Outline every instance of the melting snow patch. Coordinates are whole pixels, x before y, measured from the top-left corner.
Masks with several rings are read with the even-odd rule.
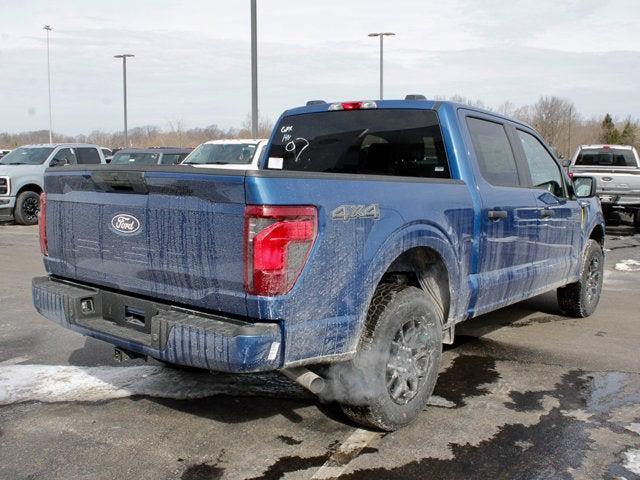
[[[640,271],[640,261],[632,259],[627,259],[615,264],[615,269],[621,271]]]
[[[208,372],[189,372],[159,366],[99,367],[55,366],[45,365],[10,365],[0,367],[0,405],[31,401],[54,402],[81,401],[98,401],[139,395],[180,400],[203,398],[224,394],[231,395],[242,395],[283,396],[299,398],[306,396],[305,392],[294,383],[277,374],[232,375],[213,375]]]
[[[623,466],[632,473],[640,475],[640,450],[627,450],[624,454],[625,462]]]

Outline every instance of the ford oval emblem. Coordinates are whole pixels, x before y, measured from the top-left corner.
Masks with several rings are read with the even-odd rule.
[[[111,221],[111,224],[114,230],[120,233],[127,234],[132,234],[137,232],[140,228],[140,223],[138,219],[132,215],[120,213],[114,216]]]

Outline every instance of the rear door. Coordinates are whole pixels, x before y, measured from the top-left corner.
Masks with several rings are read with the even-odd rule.
[[[465,120],[476,160],[474,167],[477,171],[476,176],[482,201],[480,246],[477,269],[478,281],[478,292],[475,308],[476,315],[527,297],[533,286],[532,263],[535,253],[538,228],[536,199],[526,184],[526,175],[516,161],[516,156],[503,122],[498,118],[474,113],[467,114]]]
[[[519,143],[519,149],[526,163],[533,193],[536,199],[540,226],[536,258],[534,264],[536,271],[536,287],[542,289],[554,284],[563,283],[568,277],[580,255],[581,225],[581,207],[576,200],[570,198],[561,166],[556,162],[547,148],[533,132],[519,128],[514,131]]]

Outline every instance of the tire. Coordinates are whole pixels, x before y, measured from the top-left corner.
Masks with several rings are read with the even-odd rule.
[[[604,257],[601,245],[594,240],[589,239],[583,255],[579,281],[562,287],[557,290],[557,297],[560,308],[566,315],[578,318],[582,318],[587,317],[594,313],[598,304],[601,293],[604,274]]]
[[[640,209],[636,209],[633,215],[633,226],[638,229],[640,229]]]
[[[34,225],[38,223],[39,201],[39,194],[32,191],[26,191],[19,194],[16,200],[14,211],[14,218],[17,223],[23,225]]]
[[[344,398],[338,399],[345,414],[352,420],[364,426],[387,431],[393,431],[411,422],[423,411],[436,383],[442,351],[442,319],[435,302],[426,291],[410,286],[394,284],[381,284],[375,293],[368,313],[366,330],[363,334],[358,353],[353,361],[342,364],[338,367],[339,377],[333,381],[338,380]]]

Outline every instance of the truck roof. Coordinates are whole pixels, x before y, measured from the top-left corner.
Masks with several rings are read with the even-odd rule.
[[[375,102],[376,108],[383,109],[415,109],[436,110],[442,106],[447,105],[456,110],[460,108],[489,115],[522,125],[528,128],[533,129],[530,125],[521,121],[490,110],[470,105],[444,100],[416,99],[400,99],[378,100],[363,99],[359,100],[343,101],[321,103],[314,101],[314,103],[290,109],[284,112],[284,115],[296,115],[310,113],[326,112],[332,104],[358,102]]]
[[[44,148],[48,147],[50,148],[54,148],[62,146],[69,147],[76,147],[80,146],[83,147],[88,146],[86,147],[91,147],[104,148],[95,144],[85,143],[44,143],[42,144],[35,144],[23,145],[17,148]]]
[[[189,153],[194,149],[192,148],[163,147],[158,147],[156,148],[129,148],[118,150],[115,154],[126,153],[160,153],[164,154],[185,153]]]
[[[204,144],[231,144],[250,143],[254,143],[265,142],[268,140],[266,139],[222,139],[218,140],[215,140],[204,142]]]
[[[616,149],[633,150],[634,147],[631,145],[608,144],[607,144],[589,144],[585,145],[580,145],[579,149]]]

